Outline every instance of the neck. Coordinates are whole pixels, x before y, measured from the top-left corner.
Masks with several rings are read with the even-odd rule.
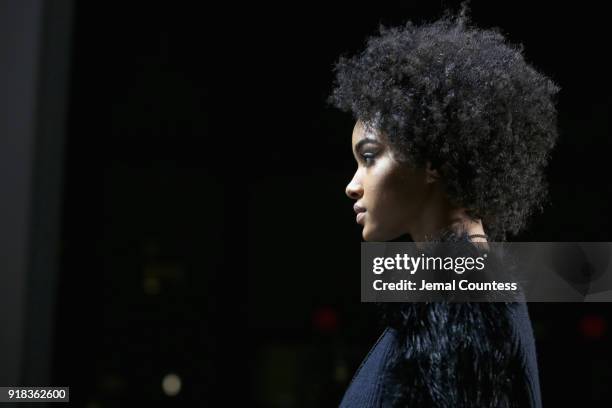
[[[429,206],[422,215],[418,223],[414,224],[409,232],[414,242],[426,242],[437,238],[445,231],[449,229],[455,232],[460,233],[465,231],[468,235],[472,235],[476,234],[483,235],[485,234],[481,220],[474,220],[468,217],[464,209],[460,208],[452,208],[447,202],[437,207]],[[487,242],[486,238],[478,237],[471,239],[475,242]]]

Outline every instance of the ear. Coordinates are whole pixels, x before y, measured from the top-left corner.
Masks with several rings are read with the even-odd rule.
[[[434,169],[430,161],[428,161],[427,160],[425,169],[426,177],[426,183],[428,184],[436,182],[440,179],[440,175],[437,169]]]

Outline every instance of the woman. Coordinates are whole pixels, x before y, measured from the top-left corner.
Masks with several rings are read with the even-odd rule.
[[[555,99],[560,87],[524,61],[521,46],[510,45],[497,29],[484,30],[470,27],[465,4],[457,17],[446,14],[438,21],[417,26],[409,22],[403,27],[379,28],[379,35],[369,38],[365,50],[352,58],[341,57],[335,67],[336,83],[329,100],[337,107],[352,114],[356,120],[352,135],[352,149],[359,168],[345,190],[352,200],[365,241],[390,241],[408,233],[414,242],[468,242],[505,241],[508,235],[522,231],[534,210],[542,210],[548,189],[542,172],[558,136]],[[363,361],[341,401],[341,407],[399,406],[406,407],[541,407],[541,402],[534,337],[525,302],[487,303],[414,303],[379,303],[385,330]]]

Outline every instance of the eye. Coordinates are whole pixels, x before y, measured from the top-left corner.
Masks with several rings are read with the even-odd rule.
[[[374,161],[376,154],[372,153],[362,153],[361,156],[367,166],[369,166],[374,163]]]

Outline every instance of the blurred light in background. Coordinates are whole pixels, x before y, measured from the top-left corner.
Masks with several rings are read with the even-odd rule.
[[[162,388],[165,394],[169,396],[175,396],[180,392],[181,388],[181,380],[179,376],[173,373],[169,373],[163,377],[162,384]]]
[[[606,323],[605,319],[600,316],[596,315],[587,315],[583,316],[579,322],[579,329],[582,334],[585,338],[597,340],[602,338],[606,330]]]
[[[312,322],[315,329],[319,331],[325,332],[329,332],[336,331],[338,327],[338,319],[337,312],[333,308],[329,307],[319,307],[313,314]]]

